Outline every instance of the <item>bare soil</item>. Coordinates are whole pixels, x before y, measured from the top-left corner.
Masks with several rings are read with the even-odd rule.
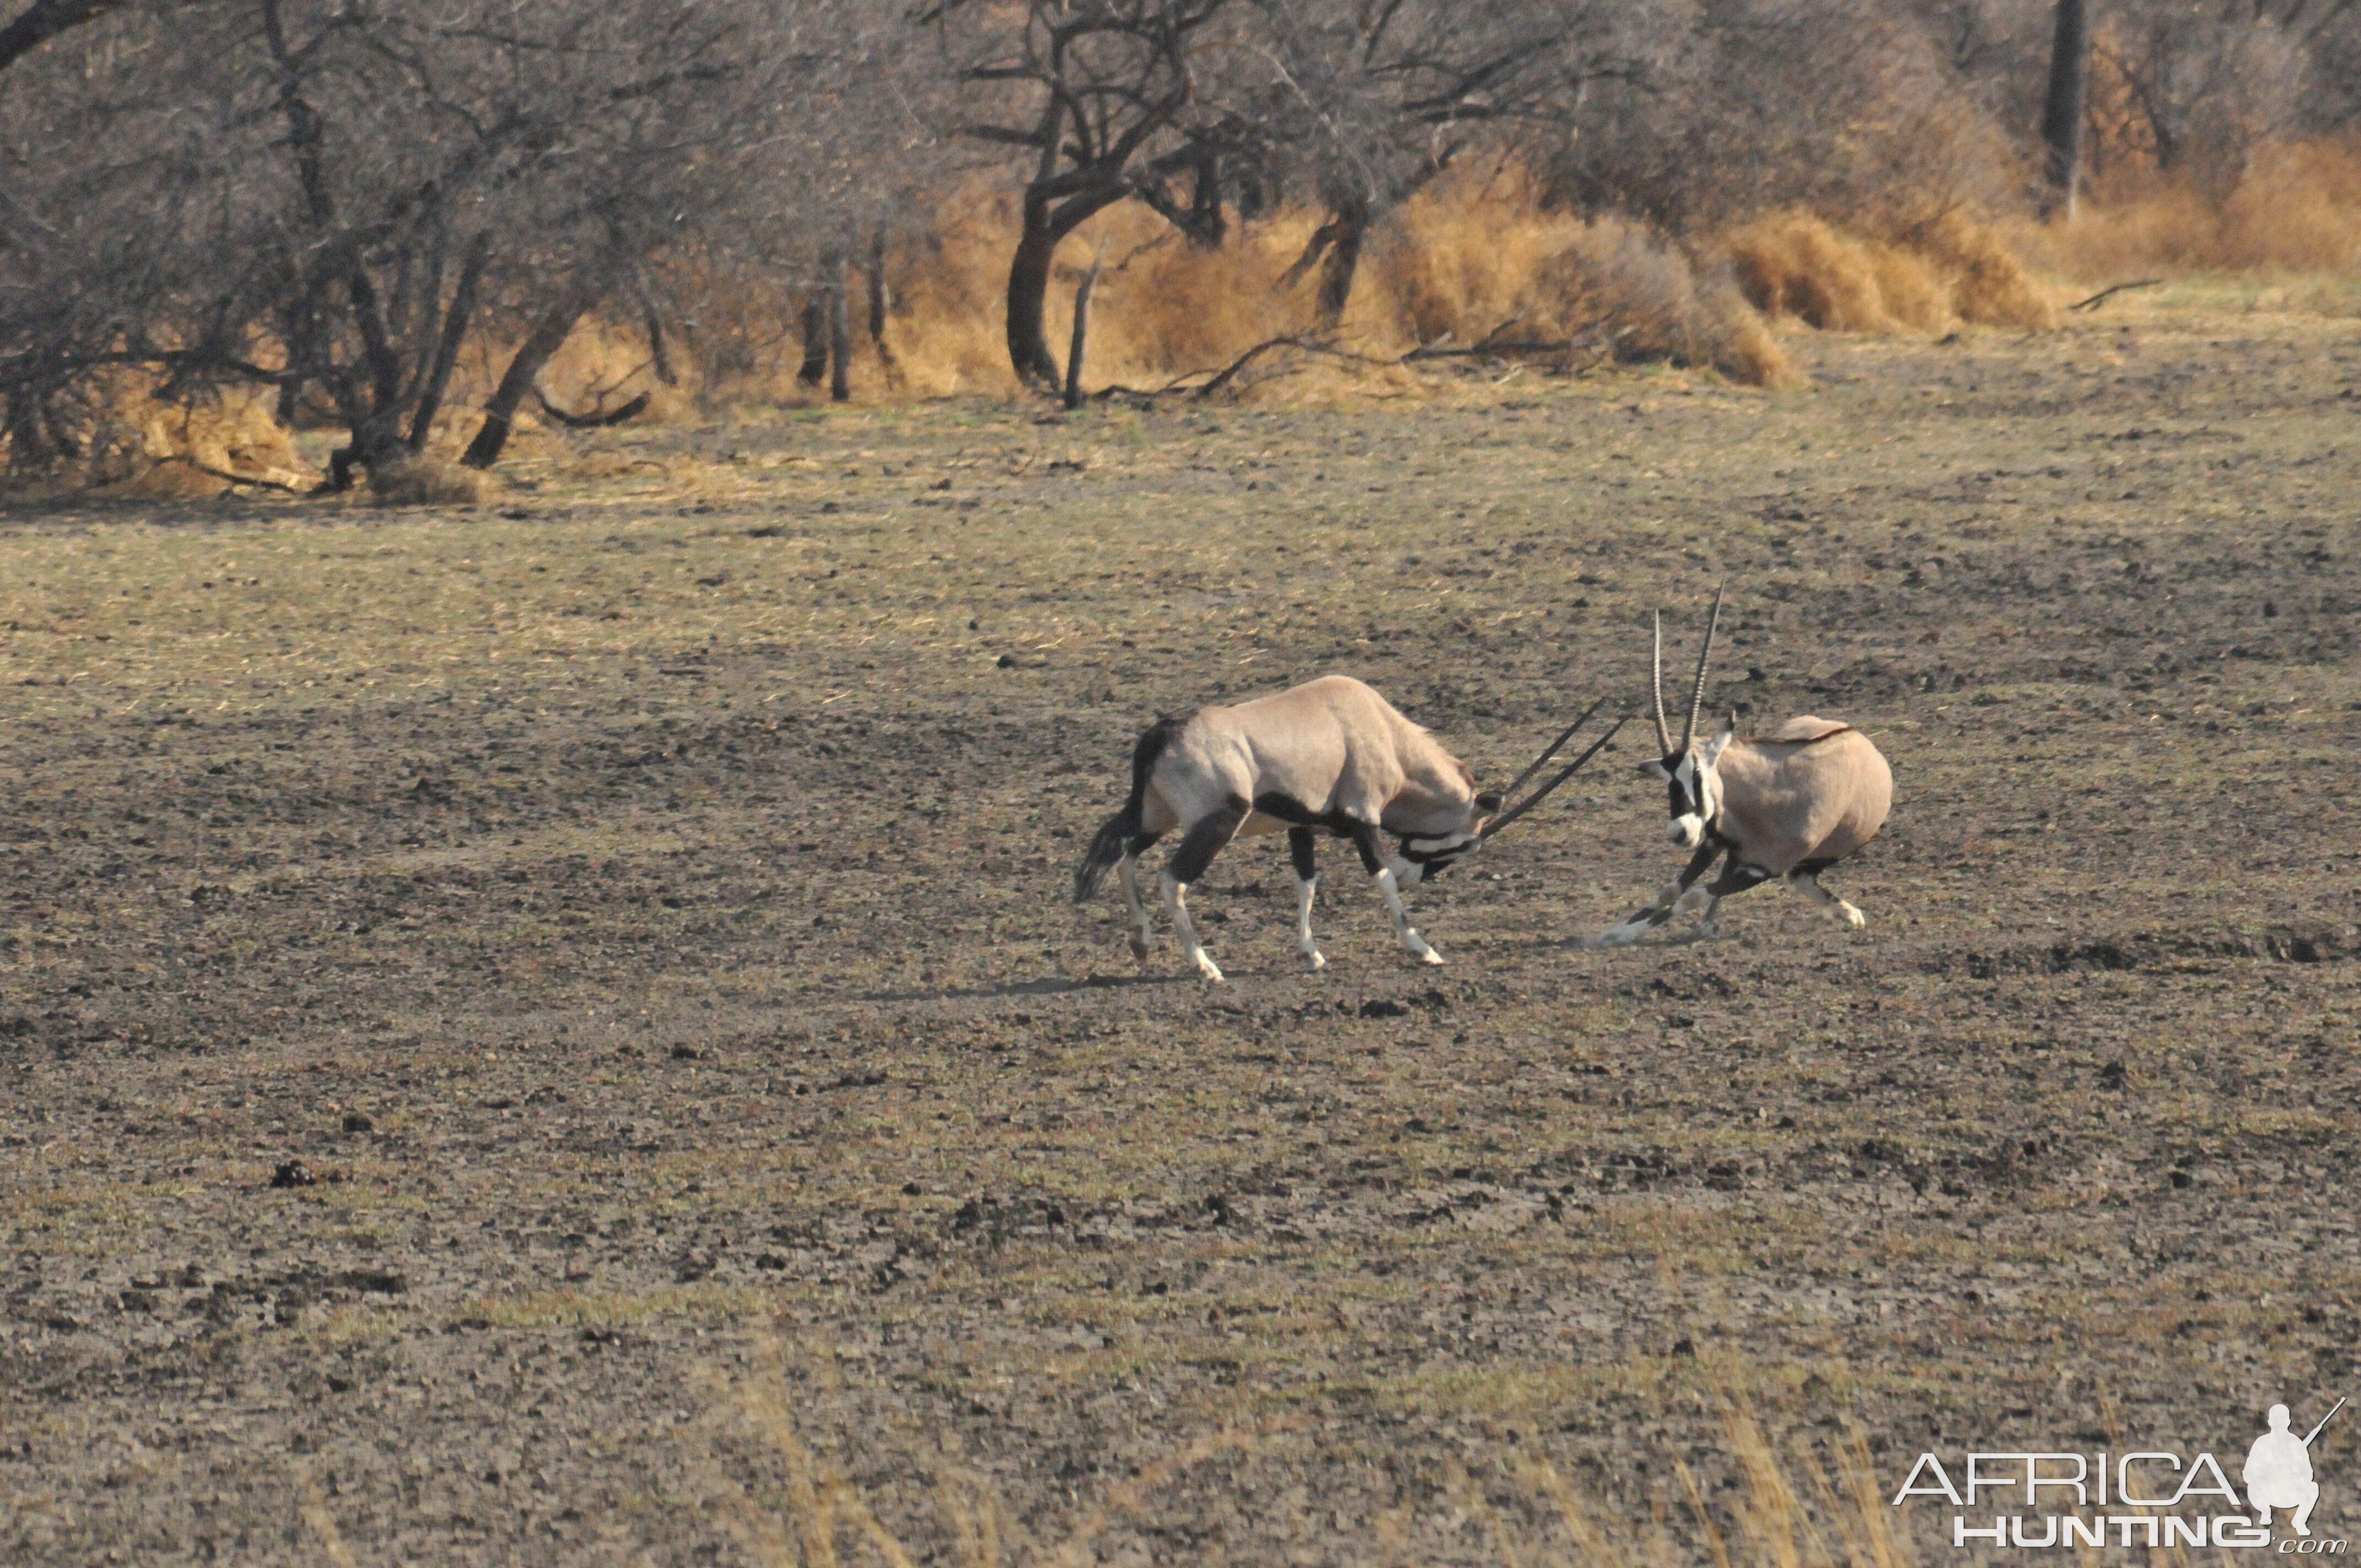
[[[2054,334],[1790,341],[1815,386],[1771,396],[1660,371],[1458,382],[1429,398],[1316,410],[1194,404],[1144,413],[946,404],[602,433],[493,505],[454,511],[237,501],[57,504],[0,512],[0,1559],[12,1563],[693,1563],[871,1560],[890,1536],[916,1561],[1317,1563],[1600,1561],[1580,1522],[1650,1561],[1767,1554],[1730,1424],[1751,1411],[1812,1516],[1856,1429],[1883,1493],[1921,1448],[2243,1447],[2275,1398],[2311,1411],[2357,1391],[2361,698],[2361,323],[2224,309],[2186,291],[2124,298]],[[1643,700],[1650,609],[1687,651],[1722,576],[1731,594],[1714,701],[1852,720],[1892,759],[1898,799],[1883,838],[1827,881],[1870,916],[1853,934],[1778,889],[1728,904],[1721,941],[1579,950],[1677,869],[1635,729],[1554,803],[1411,902],[1448,967],[1411,964],[1343,845],[1326,851],[1320,976],[1296,972],[1282,843],[1225,852],[1196,896],[1228,985],[1129,959],[1118,902],[1066,903],[1072,861],[1123,792],[1130,738],[1155,715],[1339,671],[1365,677],[1497,782],[1594,696]],[[2322,1442],[2326,1534],[2350,1531],[2361,1468],[2351,1423]]]

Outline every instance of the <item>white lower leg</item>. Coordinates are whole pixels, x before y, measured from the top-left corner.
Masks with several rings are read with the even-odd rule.
[[[1377,872],[1377,881],[1400,938],[1407,949],[1427,963],[1439,965],[1444,960],[1425,940],[1410,922],[1400,894],[1395,868],[1389,865]]]
[[[1325,967],[1325,959],[1317,949],[1311,926],[1311,913],[1315,897],[1316,879],[1298,879],[1298,918],[1297,934],[1298,952],[1309,970],[1316,971]]]
[[[1865,917],[1858,908],[1822,887],[1812,874],[1791,874],[1788,880],[1793,886],[1815,904],[1850,927],[1859,928],[1865,927]]]
[[[1659,916],[1674,907],[1684,893],[1681,884],[1676,879],[1665,884],[1643,909],[1629,919],[1607,929],[1592,940],[1594,945],[1608,947],[1628,945],[1638,940],[1662,923],[1661,919],[1650,919],[1649,916]]]
[[[1702,896],[1702,913],[1697,928],[1699,936],[1709,938],[1719,935],[1718,916],[1719,897],[1697,888],[1692,893]],[[1683,903],[1688,903],[1690,895],[1684,895]]]
[[[1161,876],[1160,884],[1167,910],[1185,953],[1202,975],[1209,981],[1219,981],[1224,977],[1204,950],[1185,905],[1185,885],[1180,883],[1168,872]]]
[[[1141,895],[1138,883],[1137,857],[1126,853],[1118,862],[1117,870],[1120,885],[1137,927],[1137,934],[1132,938],[1131,947],[1136,958],[1144,960],[1154,948],[1155,937],[1150,914]]]

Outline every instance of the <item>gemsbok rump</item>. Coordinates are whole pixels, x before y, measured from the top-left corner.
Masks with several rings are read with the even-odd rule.
[[[1849,725],[1811,716],[1794,717],[1771,735],[1738,740],[1735,713],[1711,740],[1695,740],[1723,596],[1718,590],[1697,670],[1686,722],[1678,746],[1673,743],[1664,715],[1661,612],[1656,616],[1653,674],[1655,725],[1663,757],[1642,763],[1642,771],[1667,784],[1673,840],[1696,852],[1686,867],[1647,906],[1594,939],[1603,947],[1634,942],[1675,915],[1700,909],[1699,935],[1715,936],[1718,901],[1778,877],[1852,927],[1866,924],[1861,910],[1818,885],[1818,874],[1869,844],[1885,822],[1893,795],[1889,764],[1868,738]],[[1727,857],[1720,876],[1700,887],[1696,885],[1716,859]]]
[[[1099,829],[1075,874],[1075,902],[1085,902],[1114,867],[1138,929],[1130,943],[1135,956],[1146,959],[1156,940],[1150,916],[1139,894],[1137,861],[1141,852],[1177,828],[1183,835],[1160,872],[1163,902],[1187,956],[1205,980],[1220,981],[1223,973],[1205,951],[1186,905],[1186,892],[1232,838],[1287,832],[1298,889],[1297,950],[1309,970],[1325,967],[1310,927],[1316,879],[1315,832],[1351,839],[1386,903],[1400,941],[1422,961],[1438,965],[1444,959],[1410,922],[1400,892],[1441,872],[1535,805],[1604,746],[1613,729],[1520,805],[1503,814],[1501,806],[1602,705],[1594,705],[1502,793],[1477,791],[1472,771],[1367,685],[1349,677],[1326,676],[1277,695],[1232,707],[1205,707],[1156,722],[1135,743],[1130,796]],[[1395,852],[1385,853],[1379,835],[1396,839]]]

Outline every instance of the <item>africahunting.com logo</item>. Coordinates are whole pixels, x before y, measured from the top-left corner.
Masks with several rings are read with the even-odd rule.
[[[2272,1405],[2238,1472],[2244,1497],[2209,1451],[2188,1459],[2169,1451],[2074,1453],[2003,1452],[1968,1453],[1954,1472],[1933,1453],[1922,1453],[1892,1501],[1898,1509],[1916,1497],[1941,1498],[1953,1508],[1949,1534],[1954,1547],[2048,1548],[2273,1548],[2282,1555],[2346,1555],[2347,1541],[2314,1535],[2310,1526],[2323,1492],[2314,1473],[2315,1442],[2346,1401],[2341,1398],[2305,1436],[2295,1435],[2286,1405]]]

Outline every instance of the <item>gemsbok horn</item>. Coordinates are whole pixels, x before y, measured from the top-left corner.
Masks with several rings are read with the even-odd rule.
[[[1656,616],[1653,671],[1654,717],[1662,757],[1641,764],[1642,771],[1667,784],[1673,841],[1696,851],[1687,865],[1647,906],[1594,939],[1597,946],[1620,946],[1635,941],[1675,915],[1701,909],[1699,935],[1716,935],[1718,901],[1781,877],[1817,905],[1856,928],[1866,923],[1860,910],[1818,885],[1819,873],[1857,852],[1879,833],[1892,804],[1892,774],[1885,760],[1867,737],[1849,725],[1811,716],[1793,718],[1769,736],[1738,739],[1735,712],[1717,734],[1701,742],[1695,738],[1723,597],[1718,589],[1694,680],[1686,719],[1677,746],[1670,735],[1664,699],[1662,616]],[[1711,883],[1695,886],[1718,857],[1726,859],[1720,874]]]
[[[1309,970],[1324,968],[1309,923],[1316,886],[1315,832],[1350,839],[1380,891],[1403,946],[1424,963],[1440,964],[1442,958],[1409,922],[1400,892],[1444,872],[1560,785],[1606,743],[1606,735],[1515,807],[1502,813],[1503,793],[1477,791],[1472,771],[1364,683],[1330,675],[1277,695],[1232,707],[1205,707],[1156,722],[1135,743],[1130,796],[1098,830],[1075,874],[1075,902],[1090,898],[1114,867],[1138,928],[1130,944],[1136,958],[1147,959],[1156,936],[1138,886],[1137,856],[1176,828],[1182,837],[1160,872],[1163,902],[1189,959],[1207,981],[1224,978],[1202,944],[1187,907],[1186,892],[1233,837],[1287,832],[1298,890],[1297,950]],[[1595,705],[1527,768],[1508,794],[1532,777],[1601,705]],[[1380,834],[1396,839],[1394,853],[1382,850]]]

